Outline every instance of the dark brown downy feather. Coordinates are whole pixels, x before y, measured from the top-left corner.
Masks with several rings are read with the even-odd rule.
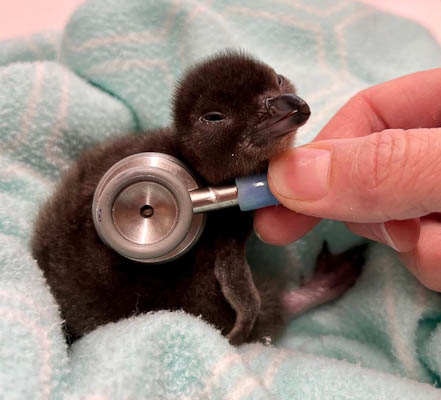
[[[164,264],[154,265],[144,264],[126,259],[103,244],[95,232],[91,211],[92,200],[95,188],[102,175],[115,163],[125,157],[136,153],[153,151],[173,155],[187,164],[204,184],[220,184],[232,181],[236,177],[265,171],[269,160],[275,153],[287,147],[296,130],[275,138],[269,137],[262,145],[262,138],[253,143],[253,131],[270,116],[262,103],[264,98],[294,92],[294,88],[287,79],[281,80],[272,68],[242,53],[226,52],[213,57],[191,69],[177,87],[174,104],[174,124],[171,128],[146,132],[141,135],[131,134],[105,142],[85,152],[63,178],[48,202],[42,206],[36,222],[32,242],[32,251],[61,309],[69,339],[74,340],[103,324],[150,311],[163,309],[174,310],[181,309],[191,314],[198,315],[215,326],[235,344],[273,334],[282,323],[284,310],[281,304],[280,291],[270,284],[261,284],[262,297],[256,289],[245,259],[245,242],[252,228],[252,216],[235,209],[221,210],[210,214],[202,237],[193,249],[179,259]],[[220,122],[208,121],[200,118],[210,112],[219,112],[227,118]]]

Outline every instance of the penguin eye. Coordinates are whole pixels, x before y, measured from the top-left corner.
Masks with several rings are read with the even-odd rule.
[[[219,112],[210,112],[205,114],[204,114],[199,118],[201,122],[208,123],[214,123],[221,122],[227,118],[226,115],[223,114]]]
[[[284,77],[282,75],[278,74],[277,77],[278,82],[279,86],[282,86],[284,82]]]

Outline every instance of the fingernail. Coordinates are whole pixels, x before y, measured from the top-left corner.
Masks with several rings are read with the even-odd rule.
[[[392,238],[392,237],[388,230],[386,225],[384,224],[385,223],[381,224],[381,232],[384,240],[387,245],[396,251],[400,251],[399,250]]]
[[[290,150],[276,157],[270,164],[268,174],[274,189],[281,195],[290,199],[305,200],[318,200],[322,198],[327,194],[329,183],[329,174],[331,158],[331,152],[328,150],[305,146]]]
[[[257,238],[264,243],[266,243],[265,240],[263,240],[259,232],[256,228],[256,226],[254,222],[253,225],[254,232]]]

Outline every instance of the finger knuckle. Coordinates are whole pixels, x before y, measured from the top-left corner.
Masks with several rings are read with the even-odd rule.
[[[372,194],[380,191],[384,188],[388,188],[396,182],[400,180],[403,168],[407,161],[408,151],[408,142],[407,137],[402,130],[388,130],[372,134],[360,145],[354,158],[353,171],[353,181]]]

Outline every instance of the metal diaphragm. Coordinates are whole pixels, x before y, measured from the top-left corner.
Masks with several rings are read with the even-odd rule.
[[[102,177],[95,191],[92,208],[94,224],[98,234],[103,241],[121,255],[136,261],[146,263],[157,263],[169,261],[180,256],[191,248],[201,235],[206,219],[205,214],[194,214],[189,191],[199,188],[199,184],[184,164],[174,157],[160,153],[149,152],[132,155],[113,165]]]

